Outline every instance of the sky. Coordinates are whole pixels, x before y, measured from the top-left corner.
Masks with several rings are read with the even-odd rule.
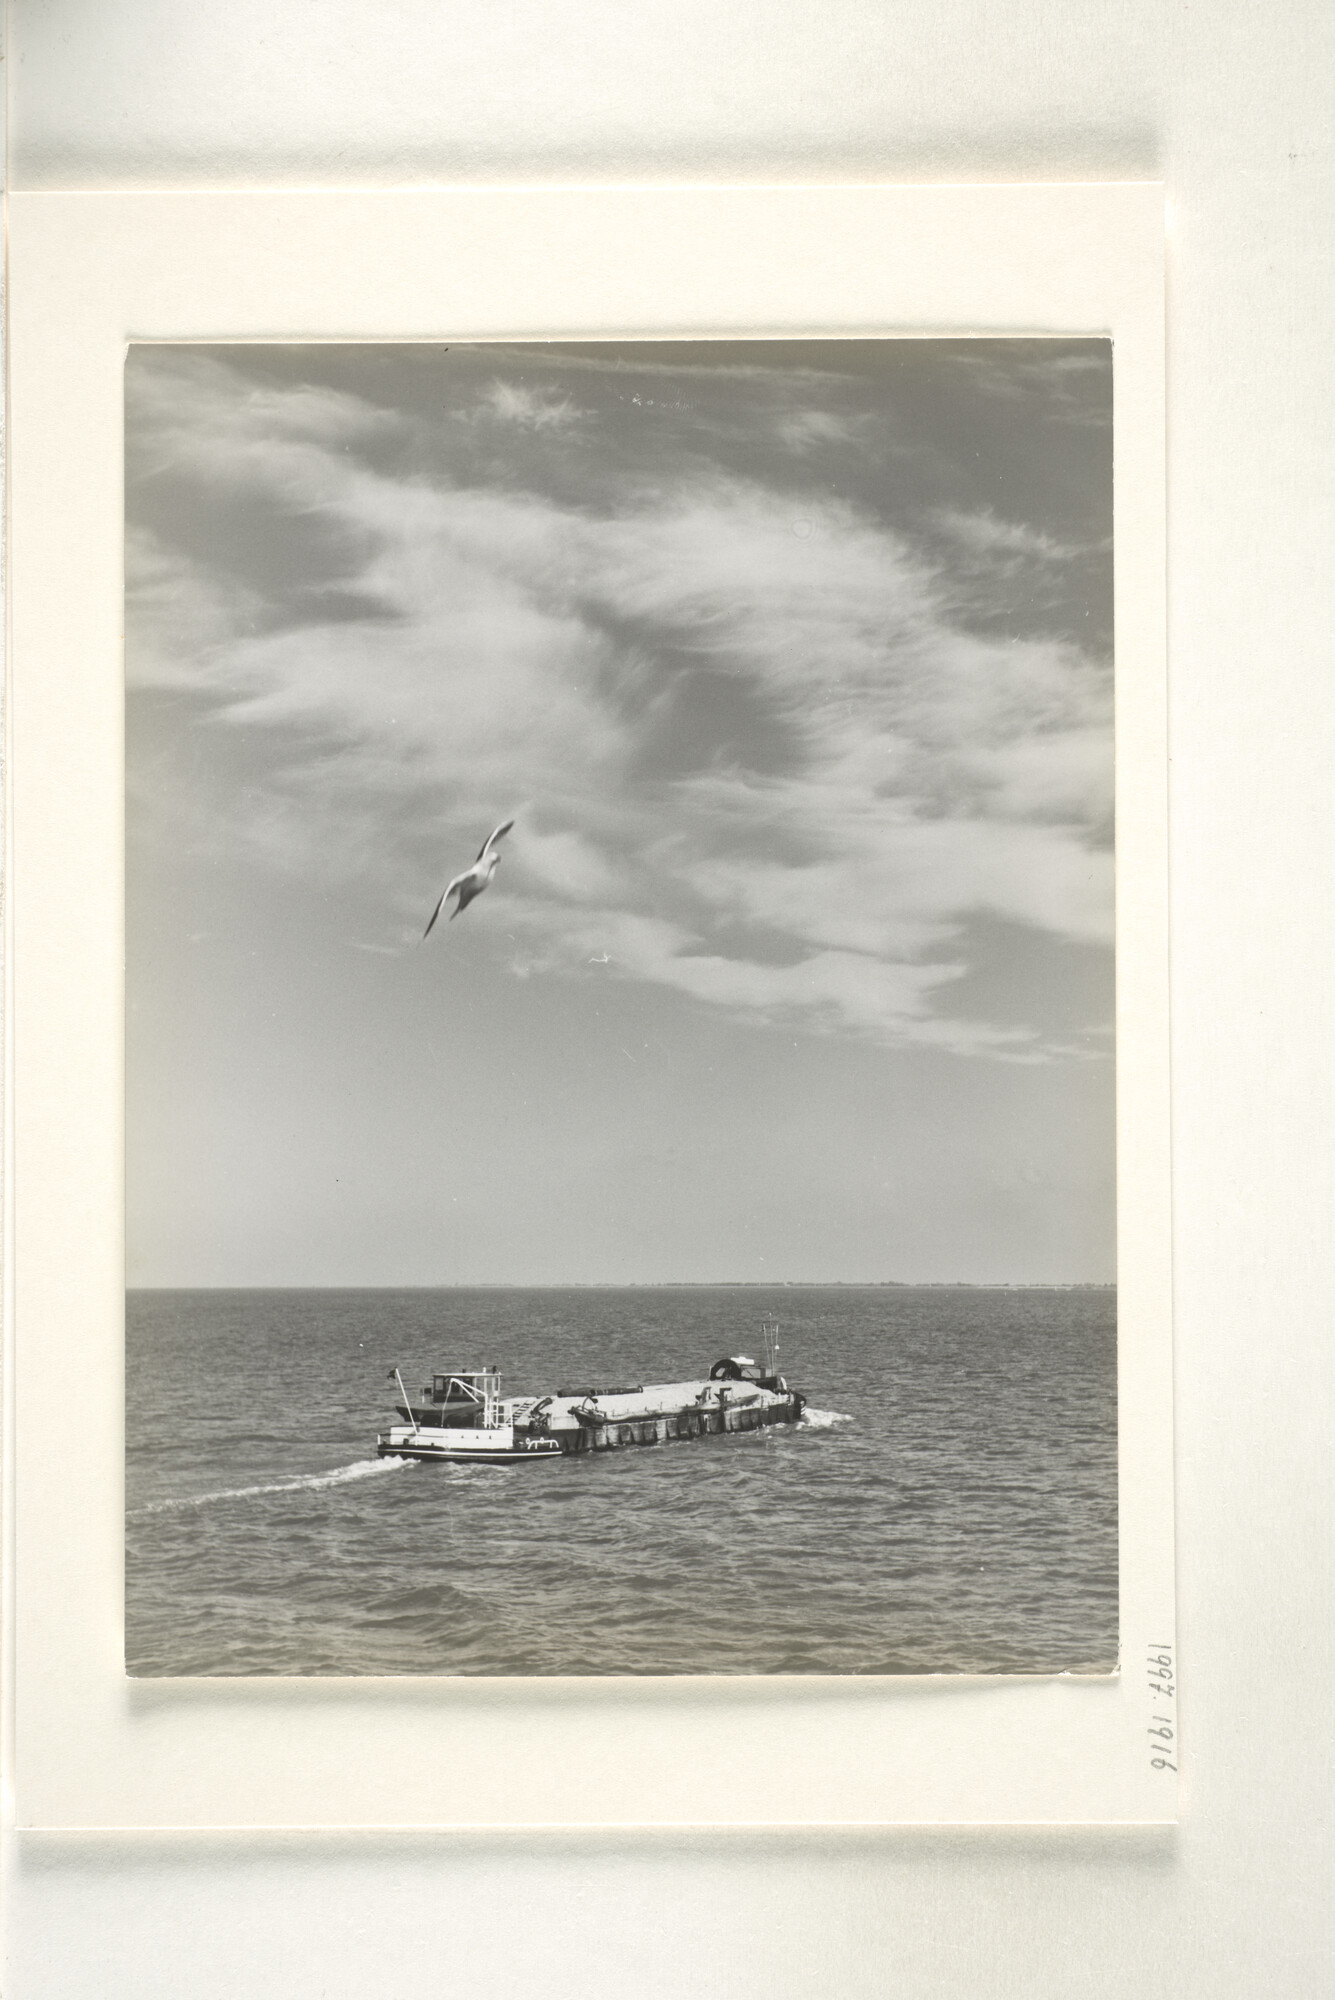
[[[530,346],[134,346],[127,362],[127,1269],[131,1285],[377,1285],[737,1282],[1109,1282],[1114,1274],[1111,351],[1102,340],[924,340]],[[494,882],[458,919],[421,936],[441,889],[513,815]]]

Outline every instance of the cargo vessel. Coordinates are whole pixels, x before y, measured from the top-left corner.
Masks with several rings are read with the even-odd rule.
[[[704,1377],[664,1383],[560,1388],[544,1396],[503,1396],[498,1368],[435,1372],[416,1400],[408,1395],[397,1367],[391,1374],[401,1393],[397,1411],[403,1421],[377,1436],[378,1455],[497,1466],[528,1464],[591,1452],[752,1431],[776,1424],[796,1425],[807,1401],[777,1371],[778,1330],[766,1328],[766,1363],[745,1355],[723,1356]]]

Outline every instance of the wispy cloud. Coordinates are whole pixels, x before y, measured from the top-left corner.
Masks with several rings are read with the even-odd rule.
[[[487,388],[483,401],[488,413],[501,421],[535,431],[564,429],[579,421],[580,413],[569,396],[554,396],[524,385],[496,379]]]
[[[939,509],[934,511],[932,519],[943,531],[967,549],[978,555],[1018,556],[1047,562],[1067,560],[1078,551],[1073,546],[1025,523],[1004,520],[989,508],[979,510]]]
[[[1016,340],[1011,342],[984,341],[953,356],[953,367],[975,393],[1004,404],[1028,403],[1037,421],[1105,431],[1112,423],[1110,342],[1088,338],[1060,352],[1045,351],[1045,343]]]
[[[224,494],[286,534],[330,538],[346,605],[328,617],[290,588],[271,590],[222,544],[202,551],[140,528],[129,537],[129,672],[137,685],[191,689],[218,727],[247,730],[257,772],[196,834],[246,845],[275,868],[377,882],[406,933],[438,890],[443,856],[466,855],[501,813],[520,812],[505,877],[520,969],[567,973],[606,952],[611,976],[655,984],[736,1016],[980,1055],[1034,1057],[1047,1046],[1038,1031],[952,1016],[949,991],[967,967],[969,922],[987,916],[1083,944],[1111,938],[1109,668],[1068,639],[980,636],[957,621],[950,560],[910,544],[867,508],[822,489],[700,464],[663,483],[619,441],[625,478],[613,497],[525,485],[523,451],[487,473],[407,461],[404,417],[344,393],[256,388],[241,363],[161,354],[133,374],[136,463],[144,482],[168,478],[213,502]],[[982,509],[937,510],[942,537],[985,557],[1060,563],[1066,552],[1049,534]],[[478,406],[517,437],[594,421],[561,395],[496,379],[480,388]],[[790,412],[786,446],[799,455],[848,421]]]
[[[793,452],[801,454],[818,447],[843,445],[856,442],[867,426],[856,417],[819,409],[802,409],[782,414],[778,419],[776,429],[781,442]]]

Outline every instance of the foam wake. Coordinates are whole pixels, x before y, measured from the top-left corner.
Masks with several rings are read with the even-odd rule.
[[[800,1420],[800,1427],[820,1429],[829,1428],[837,1424],[854,1421],[851,1415],[808,1406],[804,1411]]]
[[[235,1499],[243,1499],[276,1493],[332,1487],[379,1474],[412,1467],[417,1462],[409,1457],[388,1456],[360,1461],[322,1473],[303,1476],[288,1480],[160,1501],[132,1511],[132,1517],[195,1508]]]

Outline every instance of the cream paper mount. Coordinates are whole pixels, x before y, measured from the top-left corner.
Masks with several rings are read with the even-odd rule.
[[[1172,1821],[1177,1757],[1163,1754],[1164,1677],[1145,1668],[1173,1651],[1164,575],[1163,203],[1157,185],[1121,185],[630,189],[382,194],[19,194],[11,200],[11,692],[8,1282],[11,1715],[18,1825],[30,1829],[716,1825]],[[400,341],[1045,334],[1111,335],[1115,364],[1120,1673],[1104,1678],[129,1681],[123,1667],[122,676],[123,363],[129,341]],[[64,1419],[53,1382],[79,1381],[78,1420]]]

